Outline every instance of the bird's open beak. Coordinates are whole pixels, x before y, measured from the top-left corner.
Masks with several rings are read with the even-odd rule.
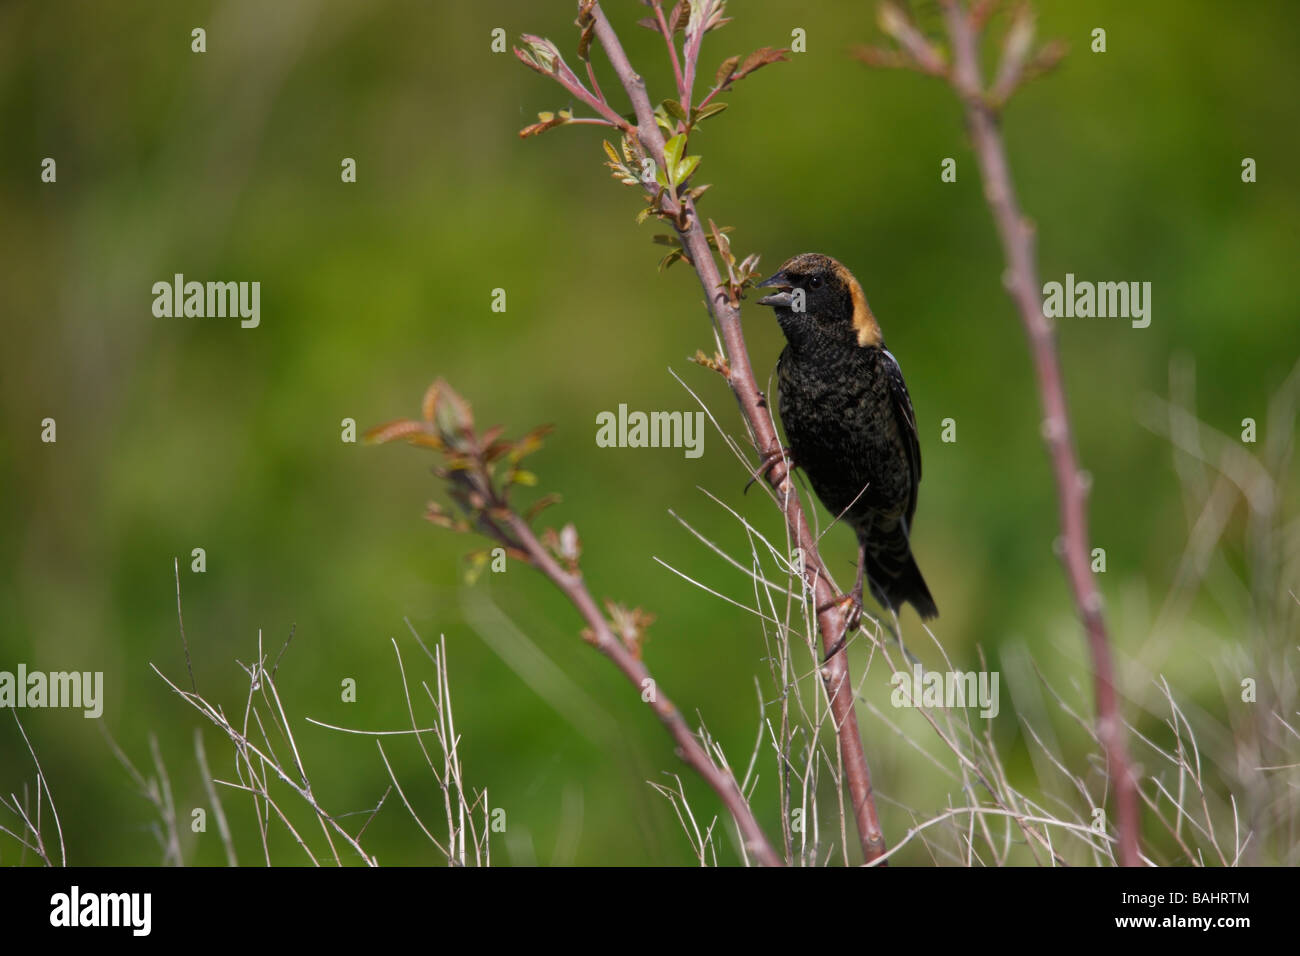
[[[760,288],[776,288],[778,291],[759,299],[757,304],[775,307],[789,308],[793,303],[791,292],[793,287],[789,282],[788,277],[782,272],[778,272],[756,285]]]

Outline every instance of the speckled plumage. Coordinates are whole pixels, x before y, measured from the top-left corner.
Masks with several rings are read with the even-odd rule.
[[[862,568],[873,595],[884,606],[897,609],[909,601],[924,618],[939,613],[910,551],[910,535],[921,474],[921,460],[913,409],[899,364],[884,347],[883,337],[859,285],[843,265],[826,256],[806,254],[787,261],[764,285],[782,290],[759,301],[773,306],[788,343],[778,362],[779,411],[795,465],[803,469],[820,500],[832,514],[855,529],[862,551]],[[795,311],[797,289],[804,293],[804,312]]]

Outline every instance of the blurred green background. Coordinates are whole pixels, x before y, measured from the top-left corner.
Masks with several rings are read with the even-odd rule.
[[[620,675],[578,638],[578,616],[533,571],[518,565],[467,586],[463,555],[480,544],[422,522],[424,501],[438,495],[425,453],[340,442],[342,418],[361,428],[417,412],[425,385],[441,375],[472,400],[479,420],[517,434],[546,421],[557,430],[530,465],[565,500],[544,519],[579,526],[592,591],[656,613],[645,657],[667,693],[744,767],[758,726],[754,674],[767,675],[761,630],[751,616],[665,571],[655,556],[746,604],[753,589],[672,519],[669,508],[747,560],[745,537],[704,487],[780,541],[780,517],[711,430],[698,461],[672,449],[597,449],[594,416],[604,409],[696,409],[673,369],[734,435],[744,434],[734,402],[718,377],[686,360],[713,341],[695,278],[684,265],[656,273],[658,224],[634,225],[641,200],[603,169],[602,130],[577,126],[519,140],[539,111],[573,106],[560,88],[489,47],[493,28],[550,36],[575,65],[571,2],[15,3],[0,5],[0,227],[5,372],[0,383],[0,667],[105,672],[104,726],[142,768],[157,733],[183,820],[205,802],[191,744],[199,718],[148,667],[183,678],[172,560],[181,557],[185,626],[200,692],[238,713],[260,630],[272,655],[297,625],[277,678],[317,792],[334,813],[372,808],[389,782],[372,740],[313,728],[303,716],[354,727],[400,729],[408,720],[390,637],[416,679],[430,676],[402,618],[430,641],[445,634],[466,779],[508,812],[495,863],[687,863],[693,859],[670,806],[645,784],[678,771],[705,820],[719,809]],[[1138,421],[1144,396],[1167,393],[1171,356],[1195,363],[1200,416],[1232,437],[1250,416],[1267,432],[1267,404],[1300,355],[1294,275],[1300,257],[1295,3],[1039,3],[1039,35],[1070,43],[1062,68],[1017,95],[1004,124],[1021,203],[1039,225],[1041,278],[1151,281],[1154,320],[1142,331],[1119,319],[1062,319],[1059,335],[1082,462],[1093,473],[1092,539],[1108,553],[1102,584],[1120,663],[1140,653],[1181,560],[1188,528],[1168,443]],[[960,669],[1022,647],[1086,715],[1092,708],[1081,642],[1053,545],[1058,519],[1025,341],[1000,283],[1002,258],[952,92],[916,73],[871,71],[848,55],[855,42],[882,43],[871,2],[733,3],[734,23],[705,38],[701,84],[725,57],[807,33],[807,51],[744,80],[691,142],[710,190],[700,211],[732,227],[736,253],[761,252],[765,275],[789,255],[814,249],[839,257],[859,276],[912,389],[926,462],[913,546],[942,612],[936,631]],[[22,712],[58,804],[71,863],[156,863],[152,816],[94,722],[75,711]],[[860,708],[888,840],[963,795],[909,746]],[[1222,710],[1217,664],[1245,635],[1223,602],[1200,597],[1169,652],[1145,664],[1212,716]],[[246,331],[231,319],[155,319],[150,286],[179,272],[195,280],[260,280],[262,326]],[[367,830],[367,844],[384,863],[439,863],[394,796]],[[616,0],[605,5],[656,100],[672,91],[661,39],[633,25],[645,8]],[[1006,673],[996,735],[1019,787],[1036,790]],[[783,341],[768,309],[744,311],[754,369],[765,386]],[[410,741],[388,748],[400,780],[436,824],[439,798]],[[0,718],[0,790],[11,794],[35,776],[12,718]],[[246,798],[224,793],[243,863],[262,861]],[[1129,718],[1160,729],[1146,670],[1124,676]],[[778,833],[772,751],[762,750],[756,806],[764,826]],[[214,827],[183,833],[188,863],[224,860]],[[1062,757],[1087,774],[1088,742],[1067,721],[1059,727]],[[823,552],[849,578],[852,535],[832,529]],[[233,777],[230,746],[204,725],[214,775]],[[877,666],[862,695],[883,710],[889,690]],[[307,862],[288,838],[276,837],[274,862]],[[1089,31],[1105,27],[1109,51],[1091,54]],[[342,158],[357,159],[358,182],[340,183]],[[958,182],[940,182],[942,158],[957,158]],[[57,159],[57,184],[39,182],[45,156]],[[43,418],[57,419],[57,444],[39,441]],[[190,52],[193,27],[207,29],[207,53]],[[617,85],[598,51],[598,74],[612,99]],[[1258,161],[1258,183],[1240,181],[1245,156]],[[933,751],[921,721],[894,715]],[[207,550],[206,573],[187,570],[196,547]],[[344,678],[357,680],[357,703],[339,700]],[[957,442],[938,440],[946,417],[957,419]],[[492,289],[507,290],[507,312],[490,310]],[[916,644],[927,666],[941,666],[932,645]],[[931,861],[915,844],[900,859]],[[22,858],[7,840],[0,863]]]

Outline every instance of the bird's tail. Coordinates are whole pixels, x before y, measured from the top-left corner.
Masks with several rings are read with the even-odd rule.
[[[878,530],[867,543],[865,553],[865,571],[872,594],[881,605],[897,610],[906,602],[911,602],[923,619],[938,617],[938,610],[924,579],[911,553],[907,534],[901,522],[893,532],[881,534]]]

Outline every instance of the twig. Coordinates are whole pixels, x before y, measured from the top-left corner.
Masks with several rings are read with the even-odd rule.
[[[8,801],[0,794],[0,805],[23,821],[23,829],[32,835],[33,843],[29,843],[24,837],[0,825],[0,831],[12,837],[26,849],[32,850],[47,867],[56,865],[49,852],[42,832],[41,811],[43,800],[48,798],[59,841],[60,857],[58,865],[67,867],[66,848],[57,809],[46,778],[34,748],[23,727],[15,708],[12,715],[36,768],[36,793],[35,822],[24,807],[29,806],[24,785],[24,798],[21,802],[15,793],[11,793]]]
[[[187,669],[191,682],[191,690],[197,694],[197,689],[192,666],[192,662],[183,623],[183,615],[181,603],[181,594],[179,574],[179,559],[174,557],[174,568],[178,615],[178,624],[183,647],[185,654]]]
[[[227,864],[232,867],[239,866],[228,821],[224,813],[224,809],[213,782],[207,759],[200,728],[195,727],[194,736],[196,759],[200,770],[203,787],[211,805],[227,860]]]
[[[688,95],[674,38],[674,33],[665,18],[660,0],[652,0],[652,4],[657,20],[660,31],[664,38],[673,68],[676,86],[681,104],[685,107],[689,107]]]
[[[587,624],[593,645],[610,659],[635,687],[643,690],[652,679],[648,668],[613,632],[605,616],[599,609],[580,575],[564,570],[539,541],[530,526],[517,513],[509,512],[504,521],[532,562],[572,603]],[[716,766],[674,704],[656,685],[648,703],[677,742],[681,756],[716,792],[736,821],[747,849],[763,865],[778,866],[782,862],[767,839],[733,776]]]

